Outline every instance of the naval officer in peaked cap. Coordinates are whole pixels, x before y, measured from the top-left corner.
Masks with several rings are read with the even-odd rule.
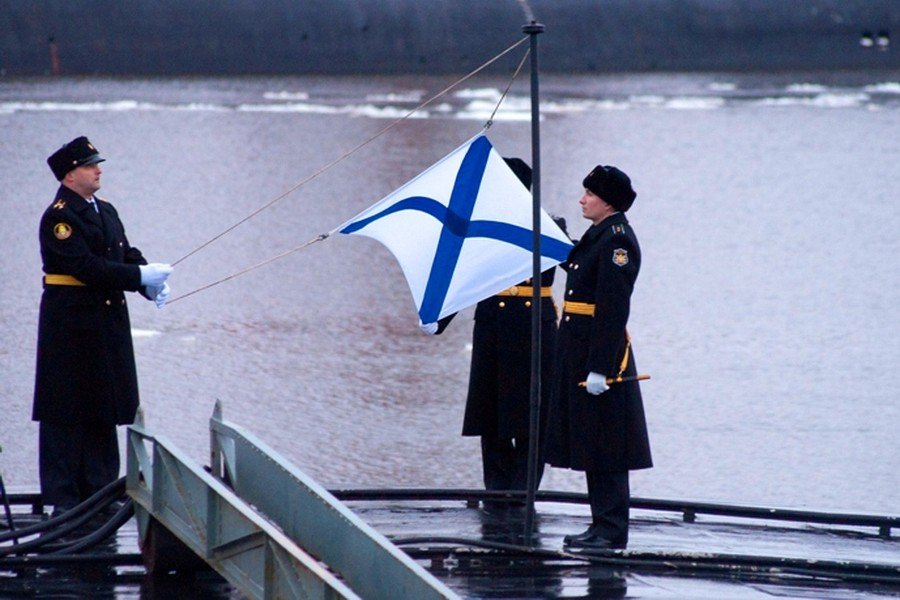
[[[67,511],[119,477],[120,464],[116,426],[133,422],[139,402],[137,379],[130,324],[124,292],[139,292],[162,308],[170,294],[167,279],[173,268],[165,263],[148,263],[139,250],[131,246],[114,205],[94,195],[100,188],[102,157],[87,137],[81,136],[62,146],[46,160],[60,186],[40,221],[39,238],[44,274],[39,316],[35,388],[32,419],[39,422],[39,469],[43,502],[54,507],[55,514]]]

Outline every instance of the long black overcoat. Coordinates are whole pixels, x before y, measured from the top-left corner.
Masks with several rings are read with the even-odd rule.
[[[532,295],[493,296],[478,303],[474,318],[472,357],[468,393],[462,432],[463,436],[488,436],[506,439],[528,437],[530,428],[531,335]],[[541,401],[542,413],[546,414],[556,337],[557,312],[552,297],[541,298]],[[554,268],[541,273],[541,287],[553,286]],[[531,278],[521,284],[530,287]]]
[[[627,364],[621,369],[626,349],[626,327],[630,310],[630,299],[640,267],[641,255],[637,239],[624,214],[616,213],[589,228],[582,239],[572,249],[565,265],[568,275],[564,297],[566,301],[595,305],[594,316],[563,312],[557,342],[556,369],[548,416],[545,452],[546,462],[554,466],[586,471],[618,472],[652,467],[652,460],[640,388],[637,382],[613,384],[608,391],[598,396],[591,395],[580,385],[591,371],[609,376],[637,374],[633,350],[629,352]]]
[[[32,416],[34,420],[66,424],[77,421],[116,424],[132,424],[139,401],[137,380],[129,316],[123,291],[145,291],[141,286],[139,265],[147,263],[140,251],[130,246],[115,207],[104,201],[98,202],[100,215],[80,195],[61,185],[54,201],[44,213],[40,223],[39,236],[44,273],[73,276],[85,286],[45,284],[40,306],[37,351],[36,381]]]

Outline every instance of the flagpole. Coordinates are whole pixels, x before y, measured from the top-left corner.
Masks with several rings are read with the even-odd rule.
[[[529,545],[533,543],[535,512],[534,503],[538,480],[539,459],[538,452],[540,445],[541,360],[541,279],[540,224],[541,210],[540,130],[538,67],[538,51],[537,36],[544,31],[545,26],[533,20],[522,27],[523,32],[530,36],[532,160],[533,231],[532,322],[532,337],[530,396],[530,411],[526,511],[524,538]]]

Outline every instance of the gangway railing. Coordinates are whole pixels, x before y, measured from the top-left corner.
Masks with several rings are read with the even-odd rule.
[[[142,550],[146,550],[146,544],[155,520],[249,598],[360,598],[324,566],[301,549],[226,486],[197,465],[163,437],[150,434],[144,428],[141,413],[134,424],[128,428],[126,491],[134,501]]]
[[[459,598],[456,594],[359,517],[328,491],[250,433],[237,425],[221,420],[221,406],[217,402],[210,424],[212,474],[227,482],[238,495],[267,517],[302,548],[319,558],[338,574],[355,591],[367,599],[394,600],[398,598],[434,599]]]
[[[221,406],[217,403],[210,421],[211,467],[209,472],[178,450],[171,442],[146,430],[140,412],[134,425],[128,427],[126,491],[133,498],[142,548],[159,524],[249,598],[458,598],[454,593],[383,536],[375,531],[327,491],[248,432],[222,420]]]

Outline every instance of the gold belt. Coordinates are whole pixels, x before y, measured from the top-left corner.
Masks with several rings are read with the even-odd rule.
[[[579,302],[565,301],[563,309],[566,313],[589,316],[593,316],[595,312],[595,304]]]
[[[43,279],[46,285],[78,286],[87,286],[85,284],[74,277],[69,275],[57,274],[46,274]]]
[[[533,297],[533,286],[513,286],[495,294],[498,296],[516,296]],[[552,297],[552,287],[548,286],[544,286],[540,288],[540,297]]]

